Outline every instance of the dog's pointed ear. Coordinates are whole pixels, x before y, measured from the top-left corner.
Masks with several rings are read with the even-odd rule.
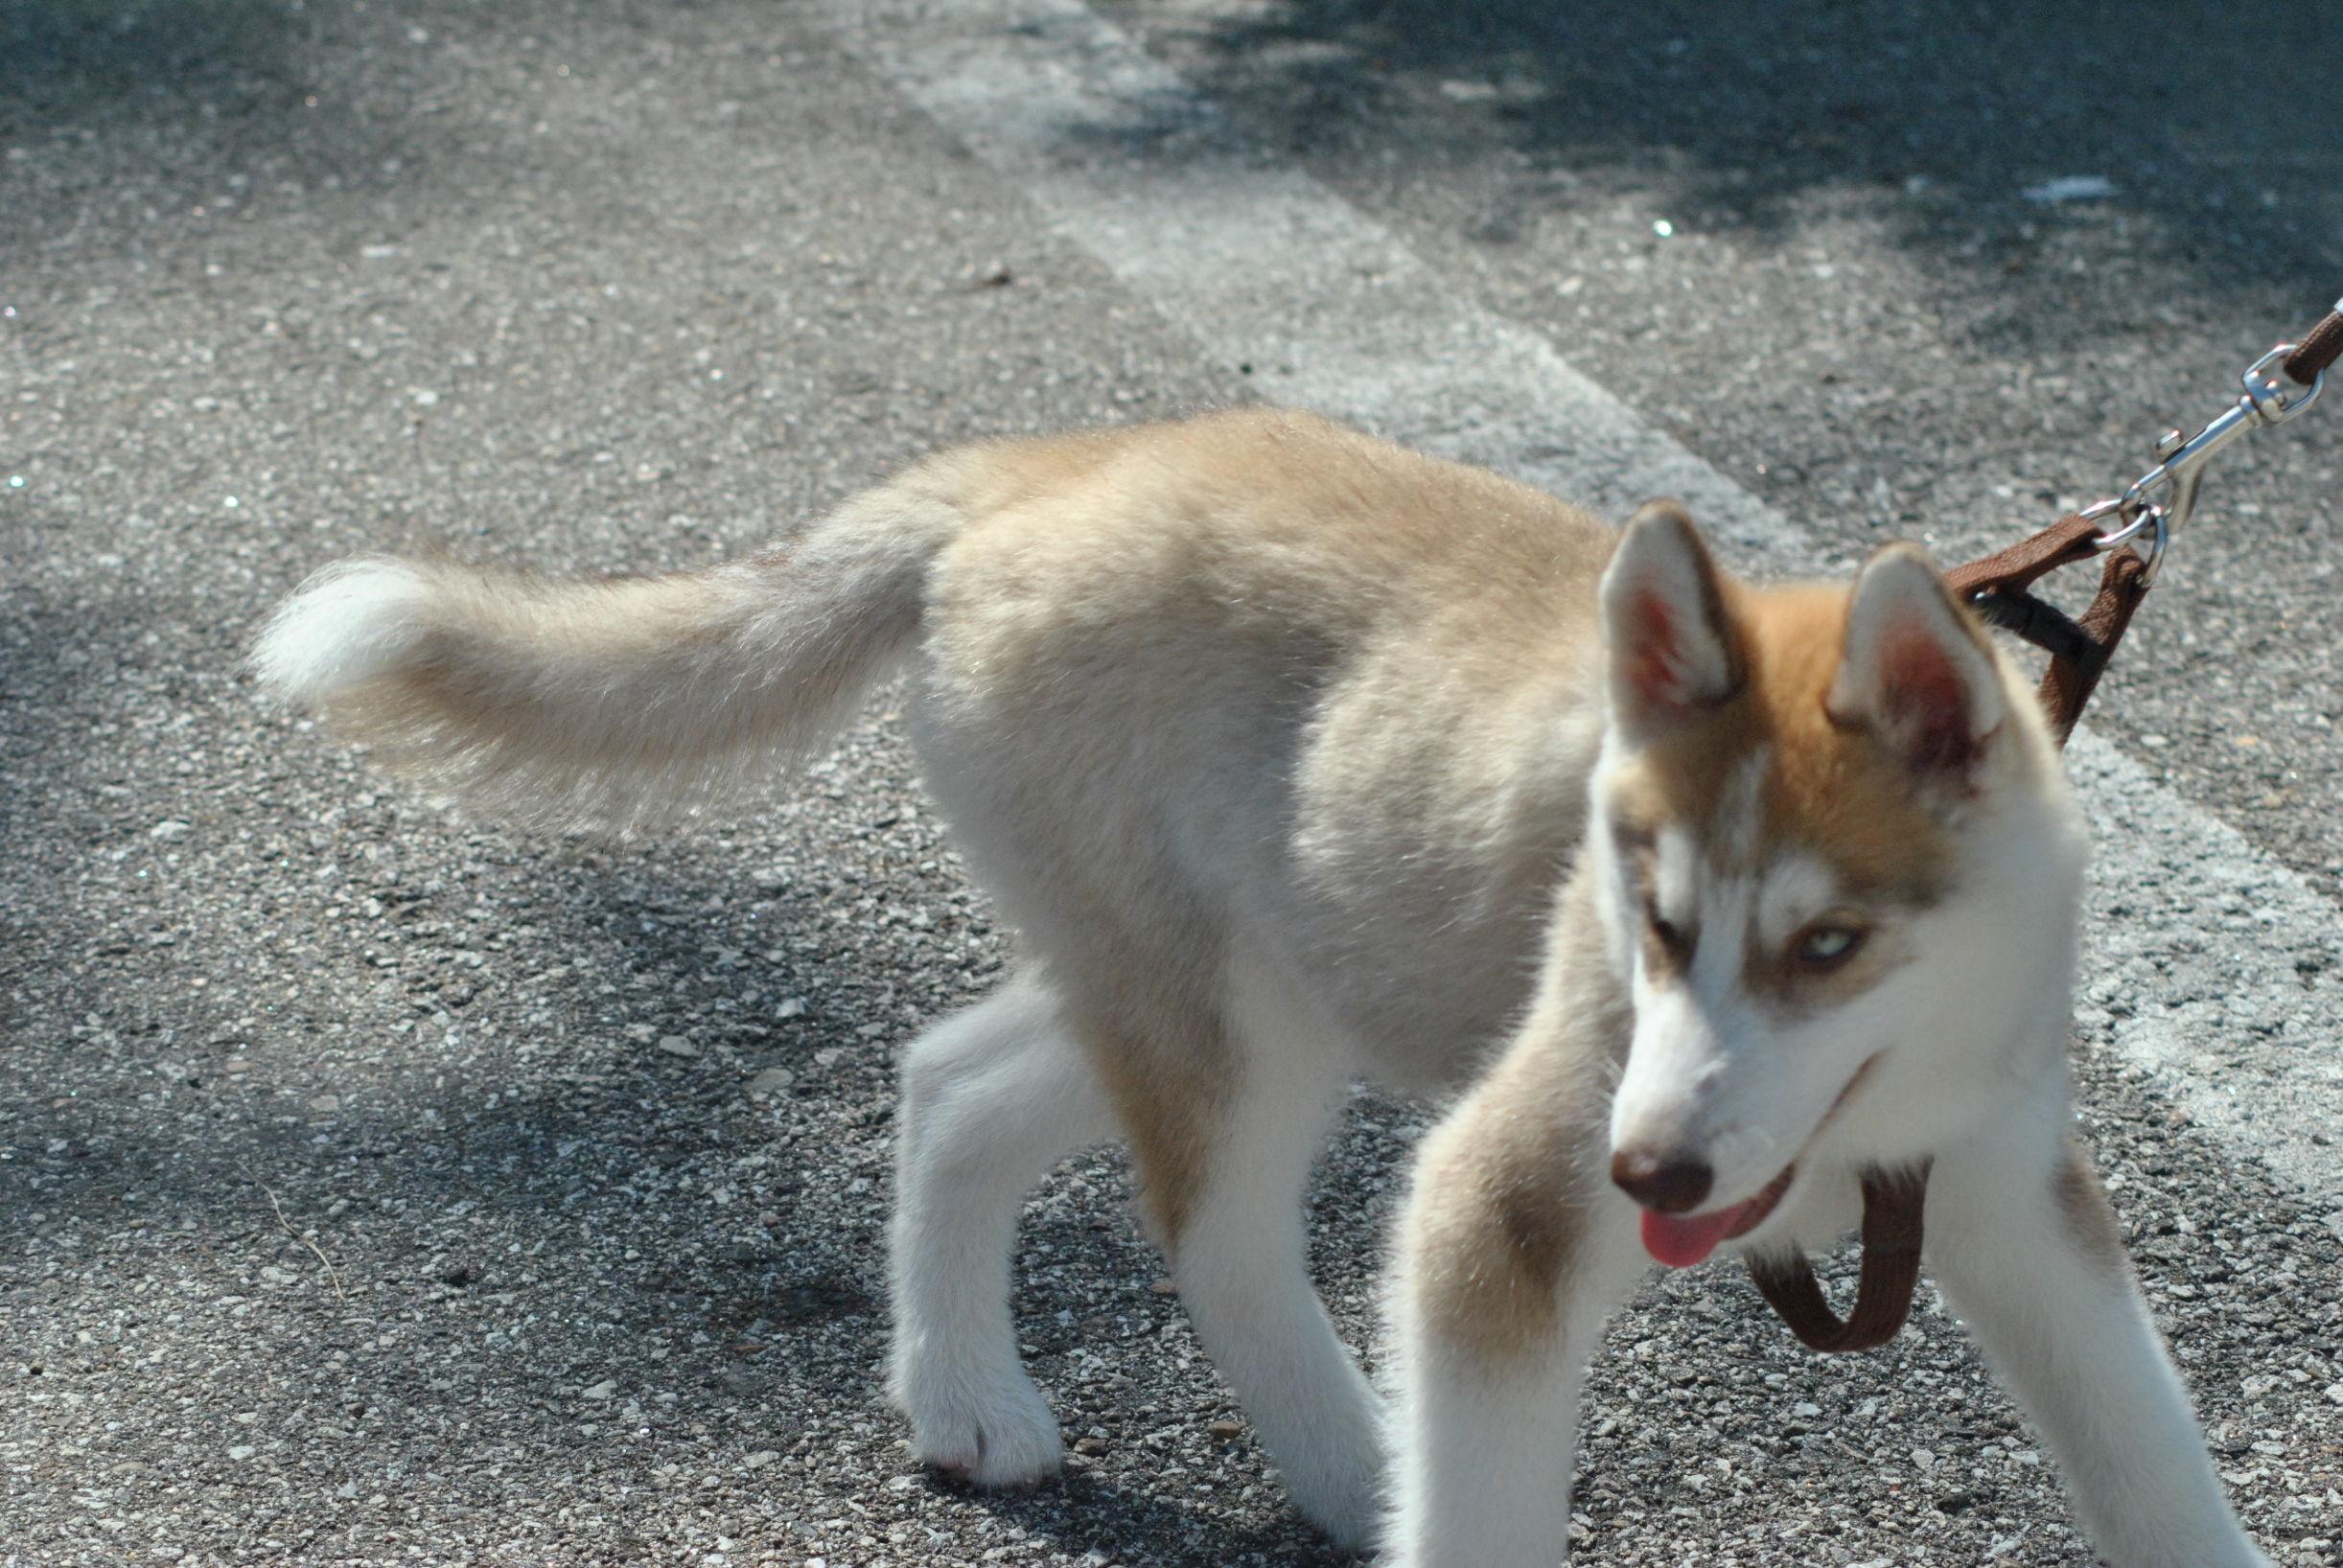
[[[1613,718],[1633,735],[1648,735],[1693,711],[1724,702],[1742,686],[1746,664],[1739,633],[1728,611],[1722,577],[1683,506],[1671,500],[1656,500],[1640,506],[1628,522],[1600,586]]]
[[[2005,719],[2005,694],[1983,634],[1955,603],[1932,563],[1918,548],[1907,544],[1890,546],[1873,555],[1858,575],[1850,600],[1842,662],[1825,703],[1834,722],[1867,730],[1909,768],[1927,776],[1963,776],[1981,758]]]

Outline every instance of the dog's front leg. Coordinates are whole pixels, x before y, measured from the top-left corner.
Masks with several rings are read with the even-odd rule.
[[[2268,1568],[2268,1560],[2246,1536],[2225,1500],[2178,1376],[2163,1349],[2132,1275],[2114,1215],[2089,1160],[2044,1117],[2030,1137],[2009,1134],[1937,1161],[1926,1215],[1932,1275],[2057,1455],[2078,1514],[2102,1556],[2117,1568]]]
[[[1403,1227],[1392,1300],[1395,1398],[1391,1450],[1395,1495],[1381,1562],[1388,1568],[1553,1568],[1566,1556],[1571,1475],[1583,1372],[1606,1318],[1639,1273],[1629,1206],[1589,1171],[1597,1158],[1587,1138],[1572,1139],[1543,1095],[1520,1093],[1501,1070],[1424,1141]]]

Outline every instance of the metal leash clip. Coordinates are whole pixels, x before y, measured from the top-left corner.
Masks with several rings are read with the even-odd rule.
[[[2129,486],[2121,496],[2094,504],[2080,514],[2087,521],[2115,517],[2118,524],[2098,537],[2093,546],[2102,554],[2144,540],[2145,584],[2152,583],[2169,541],[2192,517],[2207,465],[2215,454],[2250,430],[2282,424],[2311,406],[2323,389],[2327,373],[2321,370],[2307,388],[2293,381],[2277,367],[2295,351],[2295,343],[2281,343],[2254,362],[2241,377],[2244,395],[2192,438],[2173,428],[2155,445],[2158,466]]]

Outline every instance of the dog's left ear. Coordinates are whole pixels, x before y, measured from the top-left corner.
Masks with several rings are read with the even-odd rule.
[[[2004,693],[1983,634],[1956,605],[1933,565],[1918,548],[1903,543],[1881,550],[1862,568],[1852,591],[1842,662],[1826,701],[1827,712],[1840,724],[1867,730],[1912,770],[1927,775],[1961,775],[1976,764],[2004,720]]]

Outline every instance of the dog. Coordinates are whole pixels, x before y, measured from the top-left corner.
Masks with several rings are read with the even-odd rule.
[[[1890,546],[1846,584],[1751,589],[1721,571],[1680,505],[1647,504],[1620,531],[1536,491],[1297,413],[1249,408],[1149,427],[964,447],[923,461],[767,552],[692,573],[571,582],[437,561],[359,558],[312,578],[265,625],[252,657],[261,681],[452,794],[536,826],[627,825],[725,796],[827,745],[872,684],[908,666],[910,740],[969,867],[1020,935],[1013,978],[906,1049],[893,1233],[891,1387],[925,1463],[994,1487],[1033,1482],[1060,1466],[1059,1429],[1018,1357],[1008,1268],[1022,1198],[1065,1155],[1120,1137],[1187,1311],[1308,1517],[1344,1546],[1377,1540],[1397,1568],[1549,1566],[1564,1556],[1580,1377],[1606,1316],[1650,1266],[1827,1242],[1852,1222],[1858,1171],[1933,1164],[1925,1223],[1932,1274],[2053,1448],[2090,1534],[2117,1568],[2265,1566],[2228,1507],[2070,1119],[2064,1053],[2086,840],[2053,741],[2024,682],[1916,549]],[[1305,1271],[1304,1188],[1350,1084],[1361,1077],[1450,1106],[1419,1150],[1390,1273],[1392,1418],[1339,1339]]]

